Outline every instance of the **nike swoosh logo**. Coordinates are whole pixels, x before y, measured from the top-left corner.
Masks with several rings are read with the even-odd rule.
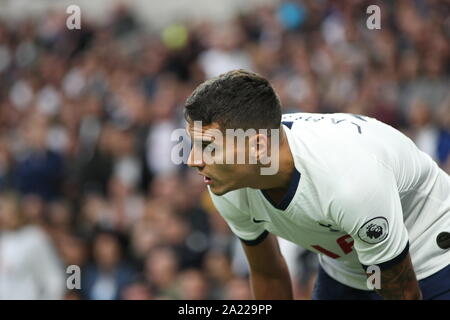
[[[262,220],[258,220],[254,218],[253,217],[253,222],[258,223],[264,222],[268,222],[269,221]]]
[[[318,222],[320,226],[329,228],[329,231],[334,232],[338,232],[341,230],[333,229],[331,224],[326,225],[319,222]]]

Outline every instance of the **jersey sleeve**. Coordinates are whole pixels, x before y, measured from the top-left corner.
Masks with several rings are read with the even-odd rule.
[[[402,208],[394,174],[390,169],[381,163],[377,163],[370,167],[370,172],[363,172],[354,167],[352,178],[342,184],[332,205],[331,216],[340,228],[353,237],[354,246],[361,264],[365,267],[372,265],[378,265],[381,269],[385,269],[401,261],[407,254],[409,250],[408,232],[404,224]]]
[[[233,233],[245,243],[249,245],[255,245],[261,242],[266,237],[268,233],[261,224],[253,223],[250,213],[240,209],[235,205],[233,204],[232,199],[229,199],[223,196],[218,196],[209,191],[212,200],[217,210],[225,220]],[[234,192],[240,192],[238,190]]]

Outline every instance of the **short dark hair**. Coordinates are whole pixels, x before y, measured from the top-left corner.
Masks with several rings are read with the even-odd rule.
[[[186,101],[185,106],[185,117],[187,121],[202,121],[203,126],[216,122],[220,125],[221,129],[228,129],[241,128],[245,130],[250,128],[259,129],[275,129],[280,127],[281,119],[281,108],[280,101],[274,90],[268,81],[258,74],[240,69],[228,72],[204,82],[198,86]]]

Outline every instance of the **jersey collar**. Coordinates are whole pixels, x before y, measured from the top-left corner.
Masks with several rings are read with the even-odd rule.
[[[286,210],[287,208],[290,204],[296,193],[300,179],[301,175],[295,167],[294,168],[294,169],[289,185],[287,193],[283,196],[282,200],[278,203],[276,203],[270,198],[265,190],[260,190],[263,195],[268,202],[272,204],[271,205],[277,209],[282,210]]]

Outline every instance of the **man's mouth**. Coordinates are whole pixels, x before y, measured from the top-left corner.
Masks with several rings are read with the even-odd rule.
[[[207,176],[203,176],[204,180],[204,183],[208,185],[210,185],[212,183],[212,179],[211,178]]]

